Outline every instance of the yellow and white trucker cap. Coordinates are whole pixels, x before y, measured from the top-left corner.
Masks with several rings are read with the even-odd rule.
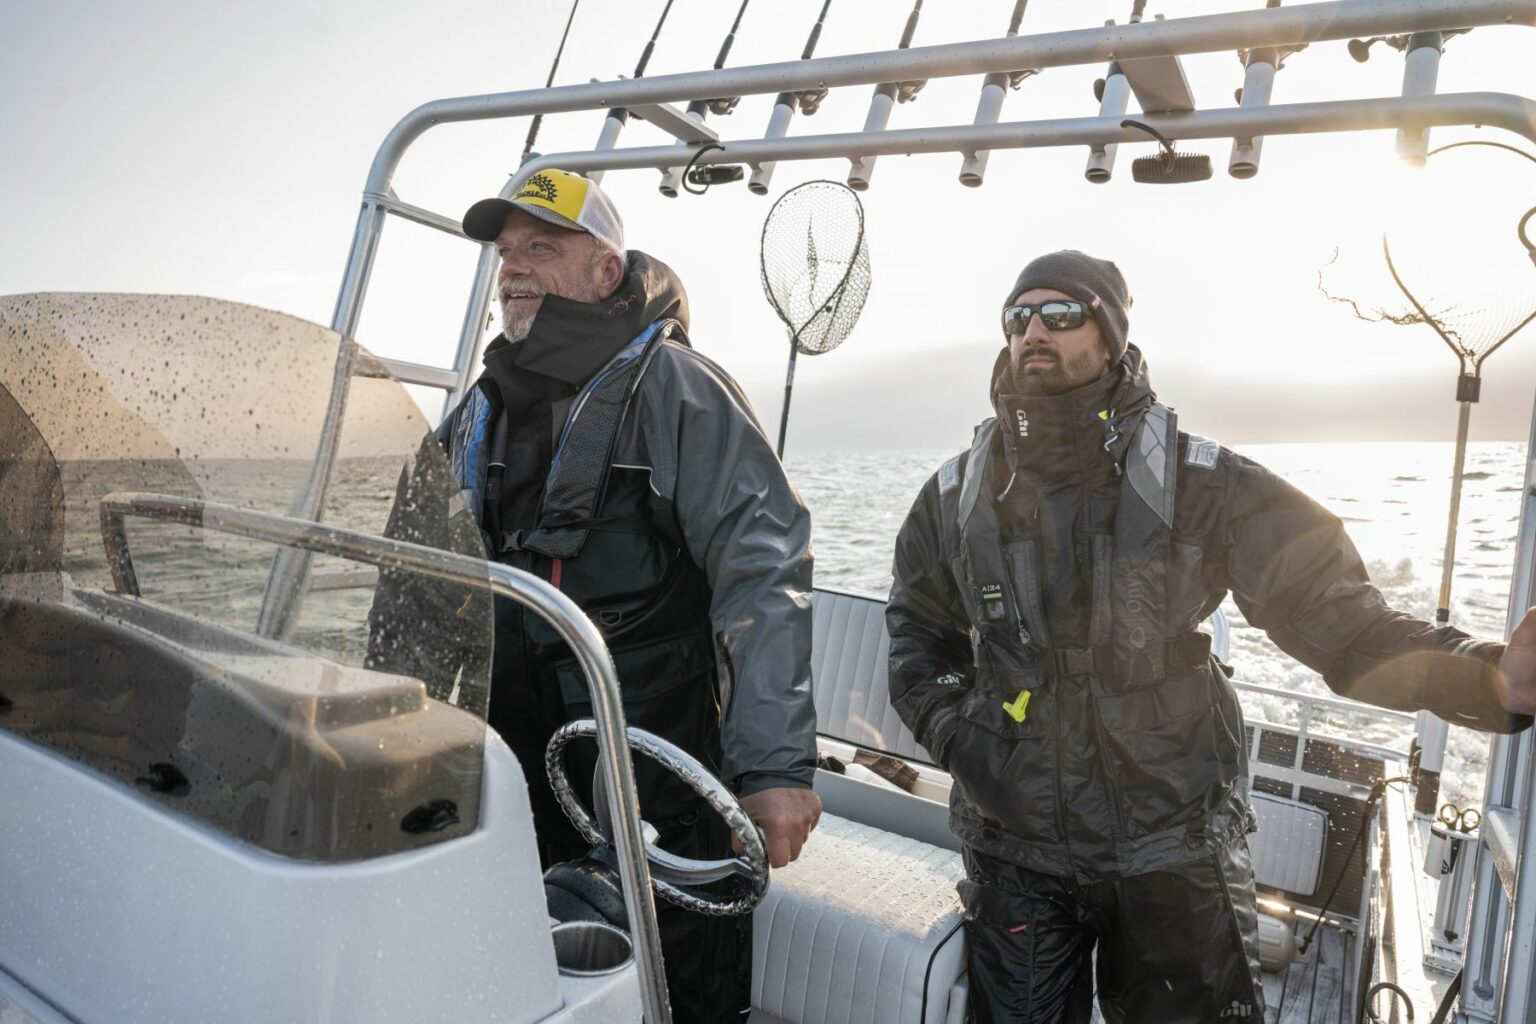
[[[470,207],[463,218],[462,227],[467,237],[486,242],[494,241],[503,229],[507,216],[515,209],[565,229],[586,232],[608,247],[620,253],[624,252],[622,221],[612,201],[595,182],[572,172],[550,169],[534,174],[511,199],[493,198],[481,200]]]

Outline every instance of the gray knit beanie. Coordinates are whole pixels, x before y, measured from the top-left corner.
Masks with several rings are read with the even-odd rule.
[[[1117,361],[1126,349],[1128,330],[1128,310],[1133,303],[1123,276],[1114,262],[1097,259],[1075,250],[1062,250],[1033,259],[1019,275],[1005,302],[1009,306],[1023,292],[1036,288],[1051,288],[1091,305],[1112,361]]]

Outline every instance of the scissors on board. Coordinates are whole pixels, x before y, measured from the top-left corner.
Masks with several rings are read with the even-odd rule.
[[[1458,808],[1454,803],[1447,802],[1440,807],[1437,817],[1440,822],[1449,828],[1453,828],[1463,833],[1469,833],[1478,828],[1481,821],[1481,812],[1475,807]]]

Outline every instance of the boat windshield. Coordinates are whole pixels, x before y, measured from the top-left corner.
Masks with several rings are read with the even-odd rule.
[[[277,853],[306,859],[349,860],[410,848],[472,831],[478,812],[492,633],[491,600],[487,592],[328,555],[313,555],[302,602],[284,628],[259,627],[279,543],[231,530],[220,505],[282,516],[295,513],[316,464],[342,341],[336,333],[282,314],[217,300],[176,296],[49,294],[0,298],[0,648],[0,726],[97,770],[186,815]],[[369,354],[356,353],[321,521],[330,525],[483,559],[479,528],[465,510],[456,480],[415,403]],[[107,505],[119,509],[123,542],[109,558]],[[176,521],[145,514],[181,505]]]

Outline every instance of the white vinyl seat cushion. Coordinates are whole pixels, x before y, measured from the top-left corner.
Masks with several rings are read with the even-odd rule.
[[[819,732],[856,746],[930,764],[934,761],[898,717],[890,702],[887,681],[889,641],[884,622],[885,602],[875,599],[818,589],[813,594],[812,680]]]
[[[951,992],[964,969],[962,910],[955,884],[965,875],[959,853],[825,814],[795,863],[774,871],[768,893],[754,915],[752,1006],[790,1024],[943,1024]]]
[[[1249,837],[1255,880],[1258,884],[1305,896],[1315,894],[1321,874],[1328,827],[1327,813],[1317,807],[1257,791],[1251,793],[1251,802],[1257,818],[1258,831]]]

